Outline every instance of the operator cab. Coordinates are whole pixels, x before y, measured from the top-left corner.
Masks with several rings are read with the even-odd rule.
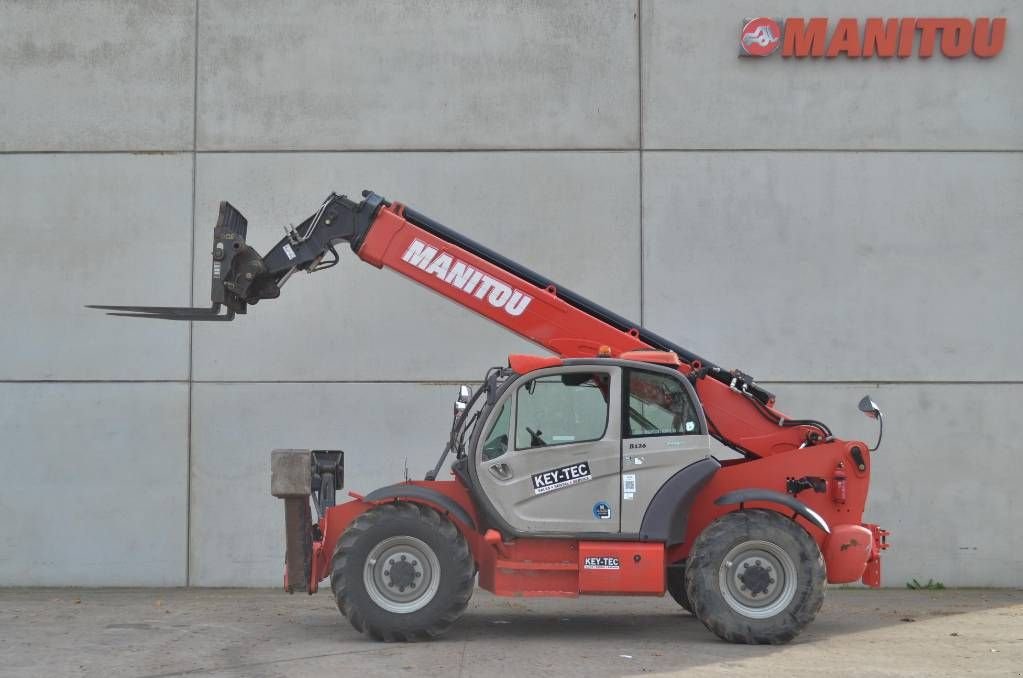
[[[598,535],[602,538],[639,538],[648,506],[665,483],[688,467],[710,457],[710,448],[705,417],[692,385],[678,370],[678,356],[661,351],[640,351],[627,356],[644,360],[616,358],[563,359],[554,357],[511,355],[508,368],[493,368],[462,419],[463,429],[452,438],[460,459],[455,466],[489,524],[509,536],[559,536]]]

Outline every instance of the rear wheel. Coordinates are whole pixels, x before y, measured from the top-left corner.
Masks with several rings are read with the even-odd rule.
[[[731,513],[716,520],[703,531],[694,544],[686,568],[686,585],[693,612],[708,628],[720,637],[731,642],[754,644],[780,644],[790,641],[815,617],[823,602],[826,580],[824,562],[817,544],[805,530],[792,520],[776,512],[765,510],[750,510]]]
[[[400,502],[376,507],[358,517],[341,536],[336,547],[332,565],[331,585],[339,608],[356,629],[378,640],[391,641],[408,641],[432,638],[441,635],[459,618],[466,607],[474,587],[474,561],[464,537],[451,522],[432,509],[418,504]]]
[[[684,563],[667,569],[667,589],[672,598],[684,609],[688,612],[692,613],[692,607],[686,590],[685,567]]]

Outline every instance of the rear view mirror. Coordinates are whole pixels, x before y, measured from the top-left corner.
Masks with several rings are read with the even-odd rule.
[[[881,412],[877,404],[868,395],[862,398],[858,405],[858,409],[869,417],[875,419],[881,416]]]
[[[459,393],[454,403],[453,414],[456,418],[465,411],[472,396],[472,391],[470,387],[466,385],[461,385],[459,388]]]
[[[877,442],[874,447],[869,450],[874,451],[878,449],[883,435],[883,414],[877,404],[868,396],[863,396],[858,405],[858,409],[869,417],[879,421],[879,433]]]

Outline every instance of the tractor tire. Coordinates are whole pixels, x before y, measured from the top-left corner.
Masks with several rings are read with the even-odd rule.
[[[353,521],[339,539],[332,560],[331,586],[339,609],[355,628],[380,642],[430,640],[442,634],[463,614],[474,589],[474,560],[464,537],[454,524],[429,507],[407,502],[397,502],[376,507],[364,513]]]
[[[720,517],[704,529],[693,545],[686,567],[686,588],[695,616],[710,630],[723,639],[735,643],[758,644],[782,644],[791,640],[814,619],[823,602],[826,586],[826,571],[822,555],[816,543],[806,530],[787,517],[773,511],[756,509],[734,512]]]
[[[687,612],[692,613],[692,607],[686,589],[685,566],[681,566],[671,567],[667,569],[667,589],[672,598]]]

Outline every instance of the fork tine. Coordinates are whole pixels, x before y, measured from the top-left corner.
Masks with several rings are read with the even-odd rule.
[[[108,312],[107,316],[115,316],[131,318],[160,319],[186,321],[200,319],[200,317],[191,317],[183,315],[173,314],[147,313],[113,312]]]
[[[136,306],[106,305],[86,305],[90,308],[108,311],[108,315],[114,316],[140,318],[191,321],[228,321],[234,318],[235,313],[229,308],[224,315],[220,314],[221,304],[215,303],[209,308],[176,307]]]
[[[122,311],[136,313],[156,313],[178,315],[189,315],[198,312],[209,312],[211,309],[187,307],[176,307],[113,305],[88,305],[85,307],[95,309],[113,311]]]

